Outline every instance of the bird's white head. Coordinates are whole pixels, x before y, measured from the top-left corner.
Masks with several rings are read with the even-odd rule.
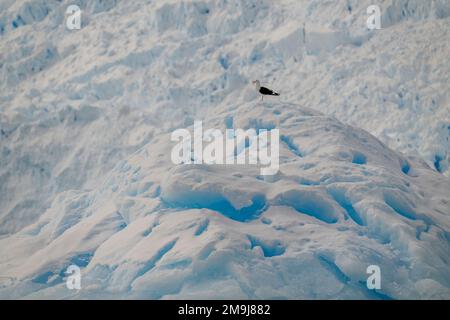
[[[260,88],[260,81],[259,80],[256,80],[252,81],[253,84],[256,88],[258,91]]]

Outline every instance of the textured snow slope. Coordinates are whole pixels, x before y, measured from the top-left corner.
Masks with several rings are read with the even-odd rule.
[[[177,126],[216,105],[230,106],[248,102],[255,98],[248,85],[251,80],[259,78],[281,92],[283,100],[324,111],[347,123],[364,128],[395,149],[422,156],[430,166],[447,173],[449,144],[449,78],[450,70],[449,19],[450,5],[449,1],[386,1],[382,2],[384,30],[369,33],[365,26],[367,1],[212,1],[208,2],[150,1],[79,1],[83,11],[83,30],[71,32],[65,28],[64,13],[69,1],[1,1],[0,84],[1,167],[0,172],[0,234],[10,234],[36,220],[59,192],[72,189],[94,188],[99,176],[106,174],[117,162],[149,141],[155,131]]]
[[[241,166],[172,165],[170,159],[170,134],[159,135],[128,159],[118,163],[98,189],[90,192],[69,192],[59,195],[51,207],[36,223],[13,236],[0,240],[2,274],[7,274],[9,286],[2,291],[4,297],[53,298],[122,297],[149,298],[450,298],[449,244],[450,232],[449,213],[450,181],[420,161],[399,156],[366,132],[352,128],[316,112],[297,106],[270,102],[263,104],[252,102],[231,111],[216,109],[217,115],[203,126],[225,129],[224,114],[232,116],[234,127],[245,128],[260,122],[263,128],[279,126],[284,137],[280,152],[281,162],[280,172],[272,178],[262,178],[257,167]],[[62,278],[64,271],[75,261],[83,266],[83,289],[76,294],[67,290]],[[365,287],[366,268],[374,263],[382,268],[383,289],[375,294]]]
[[[83,290],[76,297],[298,297],[321,298],[377,297],[410,298],[449,297],[449,202],[449,145],[450,1],[381,0],[383,30],[370,32],[365,27],[367,0],[343,1],[236,1],[20,1],[4,0],[0,2],[0,289],[2,297],[62,298],[72,294],[61,283],[60,272],[72,262],[84,266]],[[170,161],[170,132],[202,119],[211,126],[279,128],[283,137],[283,164],[279,176],[263,182],[256,167],[173,167]],[[380,264],[383,272],[383,289],[379,296],[371,296],[362,283],[368,264]],[[77,32],[65,29],[64,12],[69,4],[78,3],[83,10],[83,28]],[[282,94],[281,98],[261,105],[249,82],[257,78]],[[341,123],[365,129],[397,152],[392,151],[371,136]],[[317,110],[340,121],[320,115]]]

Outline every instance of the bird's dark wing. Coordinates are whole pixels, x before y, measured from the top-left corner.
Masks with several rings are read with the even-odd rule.
[[[259,92],[264,95],[273,95],[274,93],[273,91],[265,87],[260,87],[260,88]]]
[[[261,94],[266,95],[274,95],[278,96],[279,94],[270,89],[269,89],[265,87],[261,87],[259,91]]]

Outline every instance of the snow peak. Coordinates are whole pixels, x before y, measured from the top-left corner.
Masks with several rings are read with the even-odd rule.
[[[246,164],[263,166],[260,170],[261,174],[266,176],[278,174],[279,166],[279,129],[273,129],[269,131],[265,129],[249,129],[245,131],[242,129],[227,129],[224,136],[219,129],[208,129],[203,134],[203,126],[201,121],[194,121],[194,127],[193,140],[189,130],[185,129],[178,129],[173,132],[171,136],[171,141],[179,143],[173,147],[171,155],[172,162],[175,164],[187,164],[232,165],[236,164],[241,165]],[[209,143],[203,150],[203,142]],[[270,145],[270,156],[269,153],[269,143]]]
[[[211,307],[198,307],[189,306],[187,303],[185,306],[181,307],[179,307],[178,314],[181,315],[202,315],[206,317],[207,319],[210,316],[213,308]]]

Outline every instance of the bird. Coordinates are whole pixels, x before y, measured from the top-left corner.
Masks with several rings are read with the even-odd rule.
[[[261,98],[262,102],[263,100],[264,95],[276,96],[280,96],[280,94],[272,90],[265,87],[262,87],[259,80],[255,80],[251,82],[255,85],[256,90],[261,94]]]

